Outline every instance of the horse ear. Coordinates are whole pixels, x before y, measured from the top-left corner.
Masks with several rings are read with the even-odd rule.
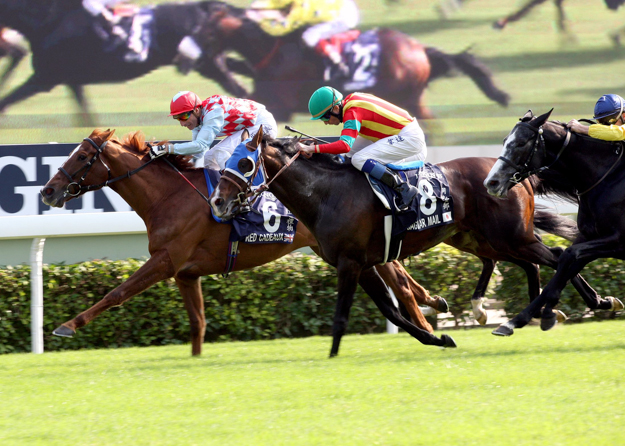
[[[534,118],[534,115],[531,109],[527,111],[523,117],[519,119],[522,122],[527,122]]]
[[[115,129],[111,130],[109,127],[102,135],[103,141],[107,141],[111,139],[113,136],[115,132]]]
[[[252,139],[252,141],[247,144],[246,143],[246,147],[250,152],[254,152],[259,145],[262,140],[263,136],[263,128],[262,124],[259,128],[259,129]]]
[[[241,142],[249,138],[249,132],[247,128],[243,130],[241,136]]]
[[[545,123],[548,119],[553,111],[553,107],[551,110],[544,114],[540,116],[539,116],[532,121],[532,125],[538,128],[539,127]]]

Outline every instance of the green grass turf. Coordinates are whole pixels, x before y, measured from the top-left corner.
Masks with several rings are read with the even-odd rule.
[[[0,444],[7,445],[361,445],[516,445],[624,445],[625,381],[623,377],[625,324],[619,321],[560,326],[549,332],[528,326],[509,338],[497,338],[484,329],[451,332],[460,347],[454,350],[423,346],[405,334],[344,337],[340,357],[327,359],[331,339],[326,337],[258,342],[206,344],[203,357],[190,358],[188,345],[162,347],[0,356]]]
[[[503,108],[489,101],[468,78],[462,76],[434,81],[427,90],[424,98],[442,126],[436,134],[430,134],[430,144],[449,145],[484,143],[499,144],[521,115],[530,108],[539,114],[555,106],[553,118],[566,121],[572,118],[590,117],[596,99],[602,94],[610,92],[624,94],[625,50],[614,47],[607,33],[623,25],[623,9],[613,13],[600,1],[568,0],[564,4],[572,32],[570,36],[559,36],[554,27],[556,12],[552,2],[546,2],[532,11],[529,16],[501,31],[492,29],[492,22],[517,8],[520,2],[502,2],[498,0],[474,0],[465,2],[465,6],[449,20],[441,20],[436,13],[431,0],[401,0],[386,3],[375,0],[358,0],[362,15],[361,27],[390,26],[414,36],[424,43],[450,53],[457,53],[469,47],[494,71],[498,85],[511,94],[512,102],[508,108]],[[116,128],[120,134],[141,129],[150,137],[158,139],[188,139],[189,133],[166,116],[169,101],[175,92],[182,89],[192,89],[202,96],[224,92],[216,84],[196,74],[182,76],[172,67],[164,67],[142,77],[123,84],[89,85],[87,91],[99,126]],[[39,94],[28,100],[10,107],[0,119],[0,143],[67,142],[78,141],[91,132],[92,128],[74,128],[77,109],[66,87],[57,87],[50,92]],[[306,113],[296,115],[289,124],[307,133],[319,135],[338,134],[339,129],[309,122]],[[2,94],[19,85],[31,73],[30,62],[25,60]],[[249,1],[238,0],[231,2],[239,6],[248,5]],[[154,1],[141,0],[141,4],[158,3]]]

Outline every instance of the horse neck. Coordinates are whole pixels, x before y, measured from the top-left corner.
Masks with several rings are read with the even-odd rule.
[[[313,163],[296,160],[277,177],[269,186],[270,191],[307,227],[314,232],[315,224],[318,218],[319,207],[331,194],[341,190],[345,190],[345,176],[328,175],[328,172]],[[273,178],[285,164],[280,160],[265,157],[264,161],[269,180]],[[341,183],[336,183],[332,178],[337,178]]]
[[[272,36],[264,32],[258,24],[246,18],[243,18],[243,25],[239,32],[241,34],[232,38],[227,38],[222,44],[225,49],[233,50],[238,52],[247,60],[254,65],[261,63],[266,57],[272,53],[281,40],[291,37],[280,37]]]
[[[552,167],[552,169],[559,171],[580,192],[586,190],[598,181],[612,166],[616,159],[614,153],[614,148],[613,144],[579,136],[572,134],[571,139],[567,147],[563,150],[559,160]],[[546,141],[549,150],[555,158],[562,148],[565,141],[566,134],[563,130],[556,133],[556,139]]]
[[[139,172],[131,176],[112,183],[109,187],[119,194],[147,224],[151,217],[155,213],[155,209],[161,206],[166,206],[165,202],[170,196],[186,186],[181,183],[185,181],[168,165],[162,160],[157,159]],[[141,159],[132,154],[122,150],[115,157],[105,157],[104,162],[111,168],[111,176],[114,178],[122,176],[146,163],[145,157]]]

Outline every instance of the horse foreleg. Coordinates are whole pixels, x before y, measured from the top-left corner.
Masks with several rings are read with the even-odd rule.
[[[433,301],[428,292],[415,281],[417,285],[417,293],[413,294],[408,278],[412,279],[400,263],[395,261],[391,263],[387,263],[383,265],[377,265],[376,269],[386,284],[390,287],[397,298],[402,302],[415,325],[424,330],[433,333],[433,329],[430,323],[428,322],[416,302],[425,303],[426,299]]]
[[[88,102],[84,94],[84,89],[83,85],[69,84],[68,86],[72,91],[81,111],[80,116],[80,125],[86,127],[94,127],[95,125],[93,120],[89,111]]]
[[[10,76],[17,67],[20,61],[26,56],[27,52],[25,49],[17,45],[13,45],[5,41],[3,46],[2,44],[2,49],[6,55],[10,58],[9,64],[5,71],[0,78],[0,88],[2,88]]]
[[[0,101],[0,112],[3,112],[8,106],[20,101],[28,98],[38,93],[50,91],[56,84],[50,84],[40,83],[38,78],[34,73],[30,78],[20,86]]]
[[[332,331],[333,335],[333,340],[330,355],[330,357],[335,357],[338,353],[341,340],[346,331],[349,315],[357,285],[360,272],[360,267],[356,262],[346,259],[340,259],[337,265],[338,279],[338,293]]]
[[[204,302],[201,289],[200,277],[196,276],[187,277],[179,274],[174,277],[184,302],[185,308],[188,314],[190,323],[191,331],[192,355],[200,355],[202,351],[202,346],[204,339],[206,326],[206,322],[204,310]]]
[[[384,316],[390,321],[407,332],[422,343],[426,345],[434,345],[446,347],[457,347],[451,336],[443,334],[440,339],[427,331],[421,329],[405,319],[400,313],[393,303],[384,282],[378,274],[375,268],[370,268],[361,272],[359,283],[364,290],[374,301]]]
[[[574,244],[563,252],[558,261],[558,266],[556,272],[543,291],[532,303],[516,316],[496,329],[492,334],[507,336],[512,335],[515,328],[520,328],[526,325],[530,320],[532,315],[545,306],[542,314],[541,329],[547,330],[553,327],[557,321],[553,309],[558,302],[562,290],[568,281],[574,278],[589,263],[599,258],[612,257],[617,257],[622,254],[618,239],[604,239],[595,241]]]
[[[91,322],[97,316],[111,307],[121,305],[135,295],[143,291],[156,283],[171,277],[174,275],[174,269],[168,254],[165,250],[154,253],[148,261],[140,268],[125,282],[110,292],[100,301],[87,310],[81,313],[75,318],[64,323],[52,332],[58,336],[70,337],[74,334],[76,330]]]

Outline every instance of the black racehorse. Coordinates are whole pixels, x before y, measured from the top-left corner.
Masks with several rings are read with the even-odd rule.
[[[568,280],[577,275],[588,263],[600,258],[609,258],[625,259],[625,164],[623,160],[623,142],[605,142],[570,132],[562,122],[548,121],[551,111],[536,118],[530,110],[513,129],[505,141],[501,156],[486,178],[484,184],[491,195],[503,198],[508,197],[525,178],[532,177],[539,193],[554,193],[579,204],[577,219],[580,234],[574,242],[560,257],[556,273],[539,296],[517,316],[494,331],[497,335],[512,335],[514,329],[526,325],[536,310],[544,306],[541,323],[543,331],[552,328],[556,322],[552,309],[558,302],[560,294]],[[600,309],[623,310],[623,304],[617,299],[601,302]]]
[[[105,43],[94,31],[92,18],[83,8],[80,0],[0,0],[0,19],[3,24],[20,32],[31,44],[33,74],[22,85],[0,100],[0,112],[4,111],[7,107],[41,92],[46,92],[58,85],[67,85],[71,90],[82,111],[81,117],[84,125],[92,124],[83,88],[86,84],[121,82],[141,76],[160,66],[172,64],[178,52],[178,46],[184,37],[192,34],[210,14],[214,2],[207,1],[194,3],[164,3],[152,8],[153,20],[151,27],[152,43],[147,59],[143,62],[126,62],[120,53],[123,49],[115,51],[104,51]],[[233,95],[242,95],[246,92],[236,88],[237,83],[232,83],[222,75],[224,70],[216,67],[214,62],[203,55],[194,67],[199,73],[220,83]]]
[[[393,307],[387,290],[373,266],[384,260],[384,217],[388,212],[371,190],[364,175],[349,165],[337,163],[334,157],[322,154],[314,155],[310,160],[299,156],[296,147],[297,139],[279,140],[264,138],[260,148],[260,163],[266,174],[269,190],[281,201],[311,230],[317,241],[321,258],[338,269],[338,308],[345,309],[351,306],[355,289],[358,283],[371,296],[387,318],[425,344],[444,345],[443,341],[428,333],[416,330]],[[510,260],[519,265],[537,263],[555,268],[560,250],[547,248],[534,233],[534,210],[533,189],[528,181],[510,192],[515,197],[504,202],[489,196],[481,183],[496,160],[489,158],[464,158],[439,164],[449,183],[454,205],[454,221],[449,224],[406,234],[401,247],[400,258],[416,254],[444,242],[481,257],[493,259]],[[249,184],[241,180],[254,168],[245,156],[239,156],[235,150],[232,160],[238,160],[243,175],[238,176],[225,172],[211,198],[211,207],[216,215],[226,218],[237,211],[239,194],[244,191],[250,194]],[[337,354],[340,340],[346,329],[348,309],[337,313],[333,328],[333,343],[331,355]],[[591,307],[605,304],[579,275],[571,280]],[[254,150],[260,140],[259,131],[250,147]],[[534,287],[540,287],[537,278]],[[247,175],[251,182],[254,175]],[[562,226],[566,223],[556,219]]]
[[[207,53],[219,54],[224,51],[234,51],[243,56],[250,65],[255,85],[251,98],[266,105],[279,121],[289,121],[293,113],[306,111],[309,98],[313,91],[327,83],[324,79],[325,64],[322,56],[302,43],[302,31],[296,31],[282,37],[272,36],[263,31],[257,23],[247,18],[244,10],[223,3],[220,8],[215,5],[205,27],[198,33]],[[380,55],[377,67],[377,83],[369,87],[358,87],[358,91],[369,92],[384,98],[409,111],[418,118],[433,118],[432,114],[423,102],[423,92],[430,81],[457,71],[469,76],[487,97],[504,106],[509,103],[509,95],[495,86],[490,70],[480,61],[467,51],[454,55],[447,54],[433,47],[426,47],[413,38],[396,30],[381,28],[376,31],[379,42]],[[343,89],[346,83],[332,82],[336,88]],[[364,61],[368,58],[363,55],[360,60]]]

